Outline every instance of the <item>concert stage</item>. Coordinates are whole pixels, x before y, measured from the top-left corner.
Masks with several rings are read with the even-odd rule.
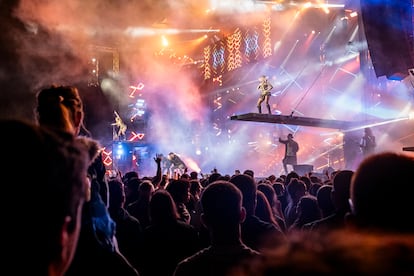
[[[141,141],[133,141],[123,140],[121,141],[113,141],[111,153],[112,153],[110,166],[113,170],[120,171],[123,173],[133,170],[138,172],[141,175],[153,175],[155,172],[152,165],[155,163],[152,158],[155,154],[155,145]]]
[[[229,118],[232,120],[260,122],[278,124],[294,125],[314,127],[327,128],[335,129],[344,130],[350,129],[362,126],[367,124],[367,122],[357,121],[348,121],[332,120],[315,118],[284,115],[261,114],[259,113],[245,113],[247,114],[234,115]]]

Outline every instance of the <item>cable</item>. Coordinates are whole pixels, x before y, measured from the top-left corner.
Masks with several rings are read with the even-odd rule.
[[[313,81],[312,83],[301,98],[294,109],[292,111],[290,115],[290,117],[292,117],[295,111],[299,105],[304,99],[305,97],[311,89],[322,74],[324,70],[326,67],[326,65],[324,65],[317,76],[316,77]]]

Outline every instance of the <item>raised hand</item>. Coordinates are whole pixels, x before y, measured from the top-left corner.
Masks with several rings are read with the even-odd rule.
[[[162,160],[162,154],[156,154],[155,158],[154,156],[154,161],[158,164],[160,164]]]

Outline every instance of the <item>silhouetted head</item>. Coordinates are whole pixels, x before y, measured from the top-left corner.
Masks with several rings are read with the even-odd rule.
[[[356,219],[357,224],[364,228],[373,228],[381,230],[403,232],[414,232],[414,225],[411,220],[412,214],[412,203],[414,188],[412,184],[414,177],[414,158],[408,155],[391,152],[384,152],[372,156],[362,161],[358,168],[352,176],[350,191],[350,195],[352,202],[351,208]]]
[[[242,207],[242,193],[235,185],[227,181],[222,180],[218,180],[206,187],[201,197],[201,202],[203,213],[202,215],[203,221],[207,225],[216,229],[225,229],[229,227],[233,227],[239,225],[244,220],[245,216],[244,210]]]
[[[241,175],[236,175],[232,177],[231,176],[230,182],[234,184],[237,188],[239,188],[242,193],[243,197],[243,207],[245,207],[248,215],[253,215],[256,205],[256,200],[257,186],[255,181],[254,178],[247,174],[239,174]]]
[[[82,101],[77,88],[72,86],[57,86],[53,85],[38,92],[37,97],[36,115],[39,124],[57,129],[63,130],[71,133],[75,135],[78,135],[81,129],[84,128],[83,124],[84,114]]]

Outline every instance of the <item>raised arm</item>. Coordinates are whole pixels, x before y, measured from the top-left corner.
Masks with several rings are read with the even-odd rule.
[[[156,175],[153,177],[152,182],[155,187],[159,186],[160,183],[162,179],[162,171],[161,167],[162,155],[160,154],[156,154],[155,158],[154,156],[154,161],[155,161],[157,166]]]

